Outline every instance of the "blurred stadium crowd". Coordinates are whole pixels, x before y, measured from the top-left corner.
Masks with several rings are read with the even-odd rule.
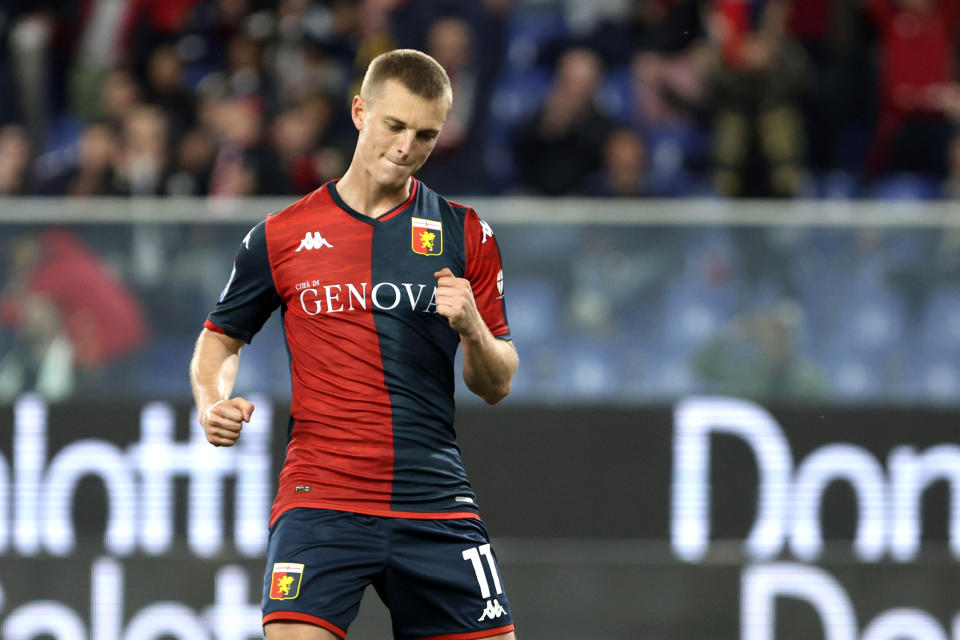
[[[0,226],[6,196],[296,196],[340,175],[350,160],[356,135],[347,110],[368,62],[381,51],[404,46],[428,51],[448,69],[456,102],[433,155],[418,175],[430,186],[450,196],[506,195],[628,197],[721,196],[707,204],[722,208],[730,197],[810,198],[864,198],[857,212],[882,199],[951,199],[960,195],[960,98],[956,46],[959,0],[4,0],[0,2]],[[960,393],[960,234],[950,226],[838,228],[671,226],[666,214],[659,225],[528,225],[521,219],[496,227],[510,273],[511,324],[525,359],[515,384],[517,399],[552,402],[586,399],[651,401],[696,391],[795,401],[955,402]],[[184,203],[201,224],[76,225],[61,228],[15,223],[0,229],[0,405],[31,388],[50,398],[189,394],[183,369],[204,316],[220,291],[244,226],[206,226],[215,199]],[[284,394],[289,373],[281,332],[274,321],[249,352],[260,385]],[[917,218],[932,219],[950,205],[923,204]],[[551,200],[523,199],[525,209],[553,212]]]
[[[960,114],[960,86],[956,72],[958,0],[243,0],[4,0],[0,14],[0,195],[232,195],[305,193],[343,172],[355,141],[347,108],[369,59],[392,47],[414,47],[431,53],[445,66],[455,86],[456,103],[433,156],[420,175],[427,184],[447,194],[514,194],[619,196],[944,197],[960,194],[960,146],[955,135]]]

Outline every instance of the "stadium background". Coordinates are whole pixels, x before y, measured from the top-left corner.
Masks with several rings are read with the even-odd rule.
[[[523,363],[510,398],[491,410],[459,388],[458,431],[524,638],[954,640],[960,637],[956,564],[960,554],[960,455],[954,424],[960,387],[960,282],[954,166],[956,18],[951,2],[930,3],[926,13],[876,1],[417,1],[6,1],[0,11],[0,239],[0,638],[11,639],[256,638],[265,518],[282,447],[289,376],[276,317],[244,352],[238,391],[258,398],[258,419],[236,451],[209,448],[194,425],[185,370],[194,337],[224,283],[237,245],[252,223],[343,170],[353,143],[345,108],[367,59],[391,45],[432,50],[448,67],[460,98],[445,140],[420,177],[433,187],[474,206],[493,227],[504,255],[509,320]],[[375,598],[367,598],[350,637],[389,637],[389,623]]]

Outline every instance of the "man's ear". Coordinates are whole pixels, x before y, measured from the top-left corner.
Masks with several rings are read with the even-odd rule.
[[[367,114],[365,102],[360,95],[355,95],[353,98],[351,108],[351,116],[355,126],[358,131],[362,130]]]

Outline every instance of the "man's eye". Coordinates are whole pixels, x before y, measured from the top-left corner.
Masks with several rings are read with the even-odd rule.
[[[387,125],[389,126],[388,127],[391,131],[398,132],[404,128],[400,125],[395,123],[391,123]]]
[[[421,132],[417,134],[418,138],[423,141],[429,141],[435,138],[437,134],[430,132]]]

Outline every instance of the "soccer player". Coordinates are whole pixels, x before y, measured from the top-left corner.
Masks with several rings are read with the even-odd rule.
[[[508,395],[518,361],[506,321],[500,255],[492,230],[472,209],[446,200],[412,177],[429,155],[453,103],[450,81],[433,58],[414,50],[394,50],[373,60],[350,110],[359,138],[346,173],[253,227],[239,247],[231,277],[199,336],[189,370],[200,421],[211,445],[233,446],[255,407],[244,398],[232,395],[241,349],[279,306],[290,356],[292,398],[287,451],[272,512],[263,598],[264,627],[267,640],[344,639],[368,584],[372,584],[390,611],[397,640],[515,638],[513,621],[489,539],[464,470],[454,432],[454,359],[458,344],[462,347],[464,379],[469,389],[492,405]]]

